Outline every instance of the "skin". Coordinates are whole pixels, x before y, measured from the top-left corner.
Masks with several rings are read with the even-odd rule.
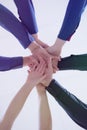
[[[42,61],[38,64],[37,68],[35,64],[31,69],[31,71],[28,71],[28,74],[27,79],[25,83],[21,88],[17,94],[15,96],[11,102],[5,114],[3,119],[2,120],[0,124],[0,130],[11,130],[13,124],[20,112],[23,107],[26,100],[28,96],[34,87],[36,85],[40,83],[38,82],[41,82],[46,76],[44,72],[45,72],[46,65],[44,61]]]
[[[52,130],[52,121],[51,114],[48,101],[47,95],[45,87],[41,84],[38,84],[37,86],[37,90],[39,101],[39,130]]]
[[[40,61],[39,56],[41,56],[43,60],[47,63],[47,59],[48,60],[51,58],[55,60],[52,60],[52,64],[54,72],[55,73],[58,69],[57,65],[58,59],[58,57],[52,53],[51,54],[51,50],[50,52],[51,48],[50,50],[46,48],[50,48],[50,47],[39,39],[38,33],[34,34],[31,35],[34,37],[35,41],[32,42],[28,47],[28,48],[31,52],[35,58],[36,62],[39,61]]]

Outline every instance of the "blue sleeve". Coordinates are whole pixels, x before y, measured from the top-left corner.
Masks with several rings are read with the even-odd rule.
[[[32,41],[34,41],[33,37],[31,35],[28,31],[25,25],[16,18],[12,12],[7,9],[7,8],[0,4],[0,25],[5,29],[15,36],[23,47],[26,48],[27,48]]]
[[[23,64],[23,58],[21,57],[6,57],[0,56],[0,71],[6,71],[14,69],[22,68]]]
[[[24,25],[25,25],[28,30],[30,34],[34,34],[38,32],[37,21],[36,22],[35,10],[33,5],[32,0],[14,0],[15,3],[18,11],[19,17]]]
[[[84,10],[86,6],[87,2],[87,0],[69,0],[69,1],[66,11],[62,26],[58,35],[59,38],[63,40],[70,40],[71,37],[75,32],[79,25],[81,18],[82,13]]]

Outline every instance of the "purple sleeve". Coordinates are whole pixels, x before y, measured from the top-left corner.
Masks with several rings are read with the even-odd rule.
[[[6,71],[14,69],[22,68],[23,66],[23,58],[21,57],[6,57],[0,56],[0,71]]]
[[[0,26],[1,26],[15,36],[23,47],[26,48],[28,47],[30,43],[34,41],[33,37],[31,35],[28,31],[26,27],[22,22],[18,20],[12,12],[2,5],[0,3]]]
[[[19,17],[21,21],[25,26],[30,34],[34,34],[38,32],[37,21],[36,20],[35,11],[32,0],[14,0],[15,3],[18,11]]]

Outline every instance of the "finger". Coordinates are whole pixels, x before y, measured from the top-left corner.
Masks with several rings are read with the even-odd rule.
[[[59,56],[58,59],[58,61],[61,61],[61,56]]]
[[[38,66],[34,65],[30,68],[31,71],[35,71],[37,67]]]
[[[40,63],[45,63],[45,61],[43,57],[44,56],[39,56]]]
[[[35,64],[38,64],[39,62],[37,58],[33,57],[32,61],[34,65]]]
[[[27,70],[28,74],[30,73],[30,70]]]
[[[45,74],[40,78],[40,82],[44,80],[46,78],[46,74]]]
[[[52,69],[52,58],[49,58],[48,62],[47,60],[48,66],[49,67],[47,68]]]
[[[38,58],[38,63],[42,62],[46,62],[45,61],[42,55],[36,55],[37,60]]]
[[[52,59],[52,63],[53,69],[54,67],[57,71],[58,70],[58,66],[57,68],[58,64],[58,58],[53,57],[55,58]]]
[[[44,61],[42,64],[41,62],[38,66],[37,71],[41,73],[42,74],[45,72],[46,64]]]
[[[37,64],[39,63],[38,55],[34,54],[36,55],[33,54],[33,58],[32,61]]]

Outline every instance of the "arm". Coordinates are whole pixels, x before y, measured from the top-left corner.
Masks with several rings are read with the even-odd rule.
[[[23,86],[15,96],[11,102],[8,108],[2,121],[0,125],[0,130],[11,130],[11,128],[16,118],[20,112],[24,105],[27,98],[31,91],[33,87],[29,84],[25,83]]]
[[[46,52],[44,48],[48,47],[46,44],[39,39],[38,30],[37,22],[36,20],[35,11],[32,0],[20,0],[22,1],[18,0],[14,0],[15,4],[16,4],[19,16],[20,20],[21,19],[23,26],[24,24],[26,28],[31,35],[34,39],[36,41],[32,41],[30,45],[29,43],[28,50],[29,48],[31,52],[36,56],[37,56],[37,54],[42,56],[43,60],[44,58],[46,62],[46,58],[44,57],[48,57],[48,58],[50,57],[48,53]]]
[[[87,105],[85,104],[81,101],[75,96],[61,86],[57,81],[53,80],[52,80],[47,88],[46,88],[49,93],[53,96],[60,105],[66,112],[70,117],[73,121],[74,121],[79,125],[85,129],[87,129]]]
[[[32,54],[31,56],[21,57],[10,57],[0,56],[0,71],[6,71],[14,69],[18,69],[26,66],[32,67],[33,65],[37,65],[38,63],[38,62]]]
[[[31,43],[35,40],[34,39],[29,33],[25,26],[17,19],[13,13],[4,6],[0,4],[0,26],[2,26],[4,28],[16,37],[20,43],[24,48],[27,48],[29,45]]]
[[[87,69],[87,54],[81,54],[79,55],[72,55],[62,58],[61,57],[61,61],[59,61],[57,65],[60,71],[63,70],[75,70],[86,71]]]
[[[57,66],[61,72],[62,69],[63,70],[75,70],[86,71],[87,69],[87,54],[83,54],[79,55],[72,55],[67,57],[61,58],[61,61],[57,62]],[[21,68],[25,66],[29,66],[30,67],[34,65],[34,64],[38,64],[33,56],[32,54],[32,56],[22,57],[6,57],[0,56],[0,71],[6,71],[8,70]]]
[[[19,17],[24,25],[25,25],[28,31],[32,36],[36,42],[40,45],[44,47],[47,47],[47,45],[39,39],[38,31],[38,27],[36,19],[35,11],[34,6],[32,0],[20,0],[22,1],[18,0],[14,0],[15,4],[16,4],[19,16]]]
[[[40,84],[37,85],[37,90],[40,103],[39,110],[39,119],[40,125],[39,129],[42,130],[52,130],[52,123],[51,114],[48,101],[46,91],[44,86]]]
[[[41,63],[36,67],[37,66],[33,66],[33,68],[32,68],[28,77],[25,84],[23,86],[16,95],[11,102],[5,114],[3,119],[2,120],[0,124],[0,130],[10,130],[16,118],[20,112],[23,107],[26,100],[31,91],[35,85],[36,85],[44,79],[45,77],[44,73],[45,69],[45,63],[43,62]]]
[[[23,64],[23,57],[8,57],[0,56],[0,71],[5,71],[9,70],[14,69],[22,68]]]
[[[82,1],[76,0],[78,1],[73,0],[69,0],[69,1],[66,11],[62,26],[59,33],[58,37],[61,39],[67,41],[65,40],[70,40],[71,37],[74,33],[78,27],[81,19],[82,14],[86,6],[87,2],[86,0],[80,0]]]
[[[24,25],[25,25],[27,29],[30,34],[34,34],[38,32],[37,21],[36,22],[35,10],[33,5],[32,0],[20,0],[22,1],[18,0],[14,0],[15,3],[18,11],[19,17]]]
[[[48,64],[49,66],[46,72],[47,73],[46,76],[47,76],[42,82],[46,88],[49,93],[53,96],[60,105],[67,113],[71,118],[71,119],[77,123],[77,124],[86,129],[87,129],[87,105],[81,101],[75,96],[61,86],[57,81],[53,80],[52,79],[52,64],[51,66],[50,61]],[[46,87],[47,86],[49,87]]]
[[[41,60],[39,59],[39,55],[43,57],[42,58],[46,61],[50,56],[45,49],[40,46],[34,39],[32,35],[29,33],[28,28],[26,28],[26,25],[22,22],[21,22],[16,18],[12,12],[7,9],[7,8],[0,4],[0,25],[7,30],[17,38],[20,43],[25,49],[28,48],[31,52],[32,53],[36,56],[34,57],[37,57],[37,61]],[[19,2],[18,5],[21,5],[19,4],[20,2],[24,5],[25,2],[24,3],[20,1],[16,1]],[[32,19],[31,22],[32,24]],[[27,0],[26,1],[28,2]]]
[[[69,41],[71,37],[75,32],[79,25],[81,18],[83,12],[87,4],[87,1],[85,0],[69,0],[69,3],[68,3],[64,19],[59,33],[55,42],[48,50],[49,53],[55,55],[60,56],[62,49],[66,41]]]

